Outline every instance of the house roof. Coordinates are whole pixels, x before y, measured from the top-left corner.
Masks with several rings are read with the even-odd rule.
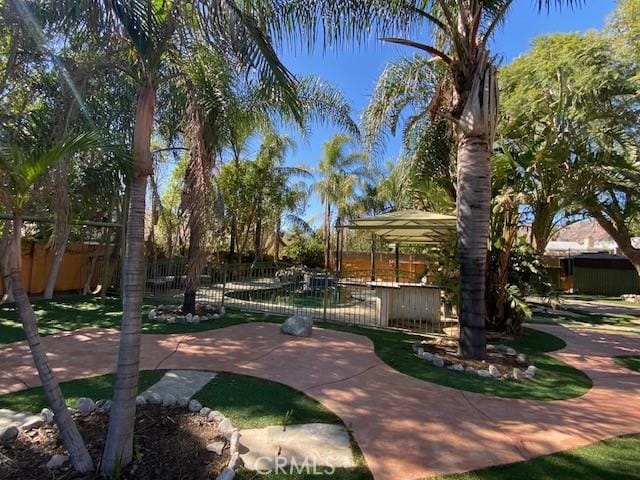
[[[369,231],[373,234],[391,243],[418,244],[434,244],[441,243],[447,234],[455,229],[456,223],[456,217],[442,214],[417,210],[403,210],[353,220],[349,225],[339,226],[339,228],[345,228]]]

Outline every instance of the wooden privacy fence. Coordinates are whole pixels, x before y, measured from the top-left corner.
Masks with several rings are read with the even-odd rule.
[[[68,243],[58,275],[55,288],[55,292],[80,292],[87,287],[93,291],[102,283],[103,275],[105,249],[101,244],[79,243]],[[22,241],[22,279],[24,287],[30,295],[38,295],[43,293],[51,266],[53,250],[47,249],[44,243],[29,241]],[[109,284],[117,267],[112,258],[107,278]],[[5,293],[4,286],[0,278],[0,295]]]
[[[425,273],[425,269],[426,257],[423,255],[399,254],[399,270],[401,282],[417,282]],[[349,252],[344,252],[341,257],[341,267],[340,271],[342,275],[348,277],[355,273],[360,274],[371,270],[371,253]],[[378,252],[375,255],[375,265],[376,279],[383,281],[394,281],[396,276],[396,262],[394,253]]]

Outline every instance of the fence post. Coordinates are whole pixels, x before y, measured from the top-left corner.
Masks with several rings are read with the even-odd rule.
[[[225,299],[226,285],[227,271],[227,267],[226,263],[221,265],[222,271],[222,291],[221,306],[224,306]]]
[[[327,321],[327,314],[328,292],[328,270],[325,269],[324,289],[323,304],[323,321]]]

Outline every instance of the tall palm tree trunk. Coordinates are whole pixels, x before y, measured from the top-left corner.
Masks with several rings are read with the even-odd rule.
[[[54,173],[54,182],[56,186],[56,194],[53,199],[55,214],[55,220],[54,231],[50,243],[53,250],[52,261],[45,287],[43,294],[43,299],[52,299],[59,272],[68,242],[69,232],[70,203],[67,178],[68,173],[65,163],[66,159],[62,159],[58,164]]]
[[[147,180],[152,171],[150,152],[150,143],[156,99],[155,85],[148,79],[141,85],[137,100],[133,140],[133,153],[134,169],[130,192],[130,203],[126,234],[126,250],[122,281],[123,310],[113,402],[101,468],[102,472],[110,474],[120,466],[125,466],[132,460],[133,448],[133,436],[139,373],[141,316],[144,282],[144,233]]]
[[[485,287],[487,252],[489,233],[489,219],[491,199],[491,175],[488,142],[481,137],[464,137],[459,141],[457,160],[457,181],[458,185],[457,208],[457,226],[459,246],[460,274],[460,301],[459,322],[460,326],[459,353],[465,358],[480,359],[486,357],[485,318]]]
[[[325,207],[324,229],[325,241],[325,267],[327,270],[330,269],[331,244],[330,219],[331,213],[330,204],[327,199]]]
[[[47,400],[54,414],[54,419],[64,446],[69,453],[70,461],[77,472],[84,473],[93,470],[93,462],[82,437],[65,404],[64,398],[54,374],[51,369],[37,329],[37,320],[27,294],[22,285],[20,261],[22,220],[20,212],[15,211],[13,215],[13,251],[10,272],[2,271],[5,281],[9,275],[18,317],[22,323],[26,338]]]

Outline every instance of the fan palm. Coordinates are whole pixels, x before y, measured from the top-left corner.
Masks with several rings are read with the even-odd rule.
[[[37,320],[27,294],[22,285],[20,259],[21,255],[22,213],[36,183],[53,165],[79,151],[85,151],[98,146],[98,137],[93,133],[87,133],[64,140],[44,149],[37,147],[38,143],[32,138],[22,142],[12,142],[0,149],[0,178],[3,184],[3,203],[13,214],[13,237],[12,252],[9,271],[5,270],[3,261],[2,274],[6,285],[11,285],[18,316],[22,323],[26,338],[47,399],[50,405],[64,445],[69,453],[72,464],[78,472],[87,472],[93,468],[93,463],[80,434],[65,404],[64,399],[41,342],[37,326]]]

